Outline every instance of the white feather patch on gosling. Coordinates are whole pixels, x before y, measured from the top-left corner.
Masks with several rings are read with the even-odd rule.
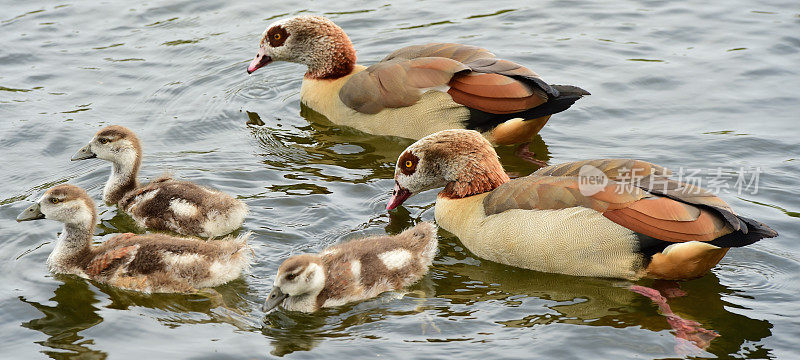
[[[135,201],[130,202],[135,205],[140,203],[149,201],[153,199],[160,191],[160,189],[156,189],[151,191],[147,191],[135,197]]]
[[[352,274],[353,274],[355,279],[359,279],[360,281],[361,266],[361,262],[357,260],[353,260],[350,265],[350,269]]]
[[[200,254],[191,254],[169,255],[166,251],[164,259],[168,264],[175,266],[183,266],[195,264],[201,260]]]
[[[184,199],[174,199],[170,201],[170,208],[176,215],[184,217],[192,217],[196,215],[199,211],[198,207]]]
[[[408,250],[404,249],[396,249],[379,254],[378,256],[380,259],[389,270],[396,270],[402,268],[410,262],[412,255]]]

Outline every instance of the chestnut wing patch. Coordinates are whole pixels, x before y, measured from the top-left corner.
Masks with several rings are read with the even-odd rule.
[[[135,256],[137,250],[140,245],[133,245],[112,249],[107,251],[94,257],[88,265],[85,271],[89,276],[99,276],[102,272],[110,269],[112,264],[118,264],[123,259],[130,256],[131,257]]]
[[[548,99],[547,95],[542,90],[533,88],[522,82],[507,76],[494,73],[484,73],[468,72],[455,75],[449,83],[450,88],[448,92],[455,102],[477,110],[495,114],[508,114],[521,112],[545,103]]]
[[[734,231],[720,216],[707,209],[699,208],[667,198],[658,197],[638,201],[625,208],[604,212],[605,217],[623,226],[636,232],[662,240],[672,242],[699,241],[710,241]],[[666,218],[665,214],[669,214],[671,218]]]

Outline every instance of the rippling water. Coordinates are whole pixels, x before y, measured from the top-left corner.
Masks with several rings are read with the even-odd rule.
[[[534,150],[552,163],[599,157],[635,157],[678,169],[761,169],[758,192],[720,193],[734,208],[775,228],[782,235],[733,251],[708,276],[682,284],[690,295],[669,301],[674,311],[722,334],[698,357],[799,359],[800,273],[798,135],[800,9],[791,1],[754,2],[566,1],[473,4],[457,1],[333,2],[156,1],[140,2],[5,2],[0,20],[0,238],[0,329],[7,358],[209,358],[262,358],[269,355],[313,358],[328,356],[450,358],[660,358],[685,356],[663,317],[649,300],[625,290],[625,281],[572,277],[521,270],[476,259],[445,231],[431,273],[404,296],[395,294],[306,316],[277,312],[265,316],[258,308],[280,262],[290,254],[318,250],[340,240],[368,234],[395,233],[416,222],[433,218],[434,191],[412,198],[398,212],[386,213],[394,161],[410,140],[373,136],[335,125],[299,105],[302,66],[276,62],[250,76],[244,72],[266,24],[299,13],[324,14],[342,26],[352,38],[362,63],[372,63],[400,46],[437,41],[459,42],[487,47],[500,56],[530,66],[549,82],[580,85],[594,94],[553,119],[536,140]],[[13,218],[45,189],[64,181],[80,185],[98,200],[110,166],[100,161],[69,162],[69,158],[99,127],[119,123],[137,130],[146,150],[141,177],[153,178],[166,171],[238,195],[253,209],[243,228],[254,232],[257,263],[247,275],[206,295],[145,295],[119,290],[73,277],[50,275],[44,263],[61,226],[50,221],[15,223]],[[134,230],[131,219],[102,204],[98,236]],[[522,176],[536,170],[513,156],[513,149],[501,148],[501,157],[508,170]]]

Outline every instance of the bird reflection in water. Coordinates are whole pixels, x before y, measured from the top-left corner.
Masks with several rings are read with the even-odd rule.
[[[771,325],[768,321],[750,318],[728,310],[738,307],[723,300],[724,296],[735,293],[721,284],[715,274],[710,273],[699,279],[680,283],[689,295],[670,299],[671,306],[654,307],[649,297],[643,297],[631,291],[630,287],[642,288],[646,286],[659,289],[662,294],[669,294],[675,288],[666,283],[650,280],[637,281],[635,285],[623,280],[592,278],[538,272],[516,268],[470,257],[453,236],[443,234],[453,240],[440,239],[440,252],[438,258],[464,259],[445,266],[435,260],[433,269],[451,273],[454,280],[436,283],[437,298],[449,298],[454,303],[480,307],[487,302],[497,302],[512,307],[520,307],[527,303],[537,304],[542,308],[527,308],[520,311],[529,313],[521,318],[496,321],[507,327],[534,327],[559,323],[585,326],[622,328],[637,327],[656,332],[671,330],[675,338],[674,351],[678,356],[709,355],[703,350],[714,346],[714,353],[741,353],[745,344],[756,342],[771,335]],[[543,301],[525,301],[525,297]],[[717,331],[706,330],[700,326],[711,328]],[[696,327],[680,327],[689,324]]]
[[[91,348],[95,341],[78,334],[102,322],[103,318],[97,314],[99,309],[93,305],[100,301],[94,298],[94,294],[89,288],[87,282],[64,275],[57,275],[66,282],[56,289],[53,296],[50,300],[56,302],[55,306],[45,305],[19,297],[20,301],[32,306],[44,314],[44,317],[21,323],[23,327],[41,332],[49,337],[45,341],[36,342],[46,349],[41,352],[54,359],[71,358],[83,358],[102,359],[108,357],[105,352]]]
[[[54,359],[76,358],[102,359],[107,357],[106,352],[92,348],[95,340],[86,337],[81,333],[103,322],[103,318],[99,313],[105,309],[129,311],[131,307],[140,307],[163,310],[164,317],[155,319],[166,327],[175,327],[188,324],[209,323],[228,323],[243,331],[255,331],[260,327],[257,320],[249,318],[250,304],[239,294],[248,294],[249,290],[246,283],[240,279],[230,282],[225,286],[212,289],[204,289],[195,295],[172,294],[147,294],[115,288],[107,285],[91,282],[72,275],[57,274],[53,277],[63,283],[54,290],[54,295],[50,300],[56,303],[53,307],[19,296],[19,300],[32,306],[42,313],[44,317],[23,322],[23,327],[44,333],[48,338],[37,343],[46,348],[43,353]],[[98,296],[97,289],[109,298],[102,300],[106,304],[101,308],[94,306],[100,302],[102,295]],[[197,313],[206,314],[204,318],[198,320]]]

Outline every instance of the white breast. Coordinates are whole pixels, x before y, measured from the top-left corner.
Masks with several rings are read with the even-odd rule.
[[[435,215],[438,225],[458,236],[465,246],[479,257],[508,265],[540,271],[582,276],[614,277],[634,279],[638,277],[637,271],[641,266],[641,255],[635,253],[636,238],[633,232],[609,220],[596,211],[586,208],[570,208],[558,210],[525,210],[515,209],[488,216],[484,214],[483,199],[488,193],[461,199],[450,199],[439,197],[436,204]]]

